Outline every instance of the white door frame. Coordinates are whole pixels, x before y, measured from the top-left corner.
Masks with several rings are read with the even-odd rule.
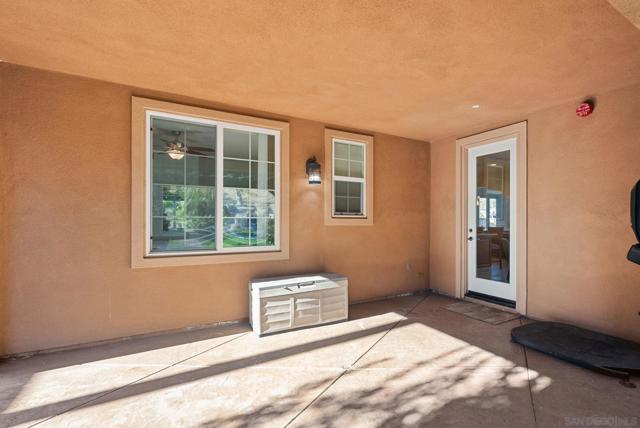
[[[516,295],[516,312],[527,315],[527,150],[527,121],[518,123],[456,140],[456,298],[464,298],[467,291],[467,232],[468,182],[467,178],[468,152],[471,148],[502,141],[511,138],[516,138],[516,166],[517,182],[515,190],[516,194],[516,227],[518,232],[515,240],[516,250],[515,269],[511,271],[510,275],[515,277],[517,286]]]

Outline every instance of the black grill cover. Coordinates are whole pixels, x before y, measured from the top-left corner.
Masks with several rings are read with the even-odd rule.
[[[534,322],[512,329],[511,336],[513,341],[524,346],[577,365],[617,377],[628,378],[630,374],[640,372],[640,344],[589,330],[566,324],[554,322]]]
[[[629,250],[627,257],[628,260],[637,264],[640,264],[640,244],[635,244],[637,245],[632,246]]]
[[[640,181],[638,181],[632,189],[631,192],[631,200],[630,209],[631,225],[637,240],[640,241]],[[636,244],[630,248],[627,257],[628,260],[637,264],[640,264],[640,244]]]
[[[638,241],[640,242],[640,181],[638,181],[631,191],[631,205],[630,209],[631,217],[631,225],[634,232]]]

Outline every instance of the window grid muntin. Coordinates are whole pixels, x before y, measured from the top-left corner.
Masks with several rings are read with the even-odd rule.
[[[332,216],[339,218],[366,218],[366,181],[367,175],[366,171],[367,147],[365,143],[339,138],[332,138],[332,212]],[[335,174],[336,148],[336,143],[345,144],[349,146],[354,145],[362,147],[362,161],[354,161],[362,163],[362,173],[363,177],[355,177],[339,175]],[[344,214],[336,213],[336,181],[361,183],[361,195],[360,200],[361,214]],[[348,159],[336,158],[340,160],[346,160],[349,164],[347,173],[349,174],[351,169],[351,152],[350,147],[347,151],[348,155]]]
[[[280,251],[281,195],[280,159],[281,149],[281,136],[279,130],[250,125],[246,125],[186,115],[147,110],[145,114],[146,166],[145,208],[145,256],[157,257],[222,254],[249,253],[271,251]],[[215,227],[216,249],[211,251],[205,250],[192,251],[152,252],[151,232],[152,222],[151,209],[153,166],[151,158],[153,143],[153,135],[151,129],[151,118],[165,118],[193,124],[215,126],[216,132],[215,159],[216,163],[215,194]],[[270,135],[274,137],[274,161],[264,161],[274,165],[274,184],[275,200],[274,229],[274,246],[255,246],[224,248],[222,244],[224,222],[219,222],[218,219],[223,219],[223,205],[224,183],[221,187],[222,191],[219,191],[218,183],[223,183],[223,166],[224,156],[217,156],[223,152],[223,129],[230,129]]]

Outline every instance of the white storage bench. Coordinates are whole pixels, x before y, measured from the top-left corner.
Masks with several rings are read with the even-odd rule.
[[[346,277],[335,273],[318,273],[312,274],[256,279],[249,281],[249,287],[250,297],[249,320],[254,332],[259,335],[289,330],[301,327],[323,324],[348,319],[348,282]]]

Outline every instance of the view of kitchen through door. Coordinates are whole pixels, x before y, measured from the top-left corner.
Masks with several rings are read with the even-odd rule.
[[[516,136],[469,148],[467,159],[467,265],[467,296],[479,298],[515,308],[517,279],[515,272],[517,256],[516,234],[517,212]]]

